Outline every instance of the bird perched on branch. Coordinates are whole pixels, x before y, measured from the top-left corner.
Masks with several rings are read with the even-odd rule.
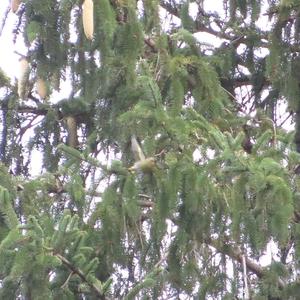
[[[135,136],[136,135],[132,135],[131,140],[131,149],[133,153],[136,163],[135,161],[134,165],[127,169],[132,172],[138,171],[141,171],[145,173],[149,173],[153,171],[155,166],[155,158],[153,157],[146,158]]]

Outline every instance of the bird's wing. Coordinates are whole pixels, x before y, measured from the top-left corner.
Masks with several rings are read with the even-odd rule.
[[[145,160],[145,156],[135,136],[136,135],[132,135],[131,140],[131,147],[135,160],[138,161]]]

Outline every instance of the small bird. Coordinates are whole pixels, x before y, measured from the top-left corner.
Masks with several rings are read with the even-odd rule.
[[[155,158],[153,157],[146,158],[135,136],[136,135],[132,135],[131,140],[131,149],[133,153],[133,155],[136,161],[133,166],[127,169],[132,172],[139,171],[141,171],[145,173],[149,173],[152,172],[155,166]]]

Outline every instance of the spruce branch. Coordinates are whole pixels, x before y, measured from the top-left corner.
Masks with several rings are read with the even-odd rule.
[[[142,289],[149,288],[153,287],[156,283],[157,282],[157,278],[163,271],[164,270],[160,267],[161,263],[165,260],[165,257],[159,261],[154,267],[154,269],[134,286],[125,297],[126,300],[134,299],[135,297]]]
[[[235,40],[238,38],[228,34],[227,34],[222,31],[218,31],[214,30],[211,26],[207,27],[201,22],[197,19],[194,24],[196,28],[192,31],[193,33],[200,32],[206,32],[222,39],[231,40]],[[160,6],[172,15],[178,18],[180,18],[180,7],[175,5],[173,5],[169,2],[164,1],[160,1]],[[206,17],[212,17],[216,18],[216,16],[212,14],[206,14]],[[218,20],[216,23],[220,25],[222,21]]]
[[[245,264],[248,270],[249,270],[254,273],[257,277],[261,279],[262,278],[266,275],[267,269],[262,267],[257,263],[245,256],[242,252],[237,246],[233,246],[222,242],[220,240],[210,239],[212,238],[207,238],[205,242],[206,242],[206,244],[216,249],[216,251],[224,254],[228,256],[232,259],[238,262],[242,265]],[[277,284],[280,289],[284,288],[286,284],[280,279],[278,279]]]
[[[236,33],[232,31],[228,32],[227,30],[225,21],[222,20],[218,14],[214,13],[208,13],[200,10],[196,19],[194,22],[193,27],[190,31],[192,33],[205,32],[210,34],[218,38],[223,40],[227,40],[232,47],[236,48],[242,43],[247,43],[248,39],[247,37],[248,31],[243,32],[239,31],[239,34],[234,34]],[[159,5],[164,9],[170,14],[180,19],[181,19],[180,12],[181,7],[173,2],[169,2],[161,0]],[[259,31],[261,39],[268,39],[268,33],[260,29]],[[260,40],[260,47],[268,47],[268,44]],[[218,26],[219,30],[215,30],[211,25],[213,23]],[[209,20],[206,25],[202,20]],[[258,30],[258,28],[255,29]]]
[[[76,274],[80,277],[82,281],[86,282],[90,287],[97,295],[101,300],[105,300],[106,298],[103,294],[101,290],[94,284],[89,281],[85,275],[80,269],[76,267],[67,259],[63,256],[58,253],[56,253],[55,256],[60,259],[62,263],[68,267],[72,272],[72,273]]]
[[[50,108],[49,109],[45,108],[34,107],[32,106],[24,105],[20,105],[17,109],[18,112],[21,113],[29,113],[37,115],[46,115],[48,112]]]
[[[109,171],[108,170],[107,166],[102,164],[96,159],[90,156],[88,156],[72,147],[70,147],[64,144],[59,144],[57,148],[59,150],[65,153],[70,156],[82,161],[86,162],[96,167],[98,167],[105,171]]]

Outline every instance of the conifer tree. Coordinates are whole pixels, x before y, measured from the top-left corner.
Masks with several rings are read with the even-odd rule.
[[[9,27],[9,18],[15,19],[11,34],[19,60],[20,69],[16,80],[0,70],[0,299],[299,299],[300,291],[299,267],[300,249],[300,54],[300,5],[298,0],[275,0],[263,1],[235,0],[213,1],[127,0],[13,0],[1,3],[2,16],[0,32]]]

